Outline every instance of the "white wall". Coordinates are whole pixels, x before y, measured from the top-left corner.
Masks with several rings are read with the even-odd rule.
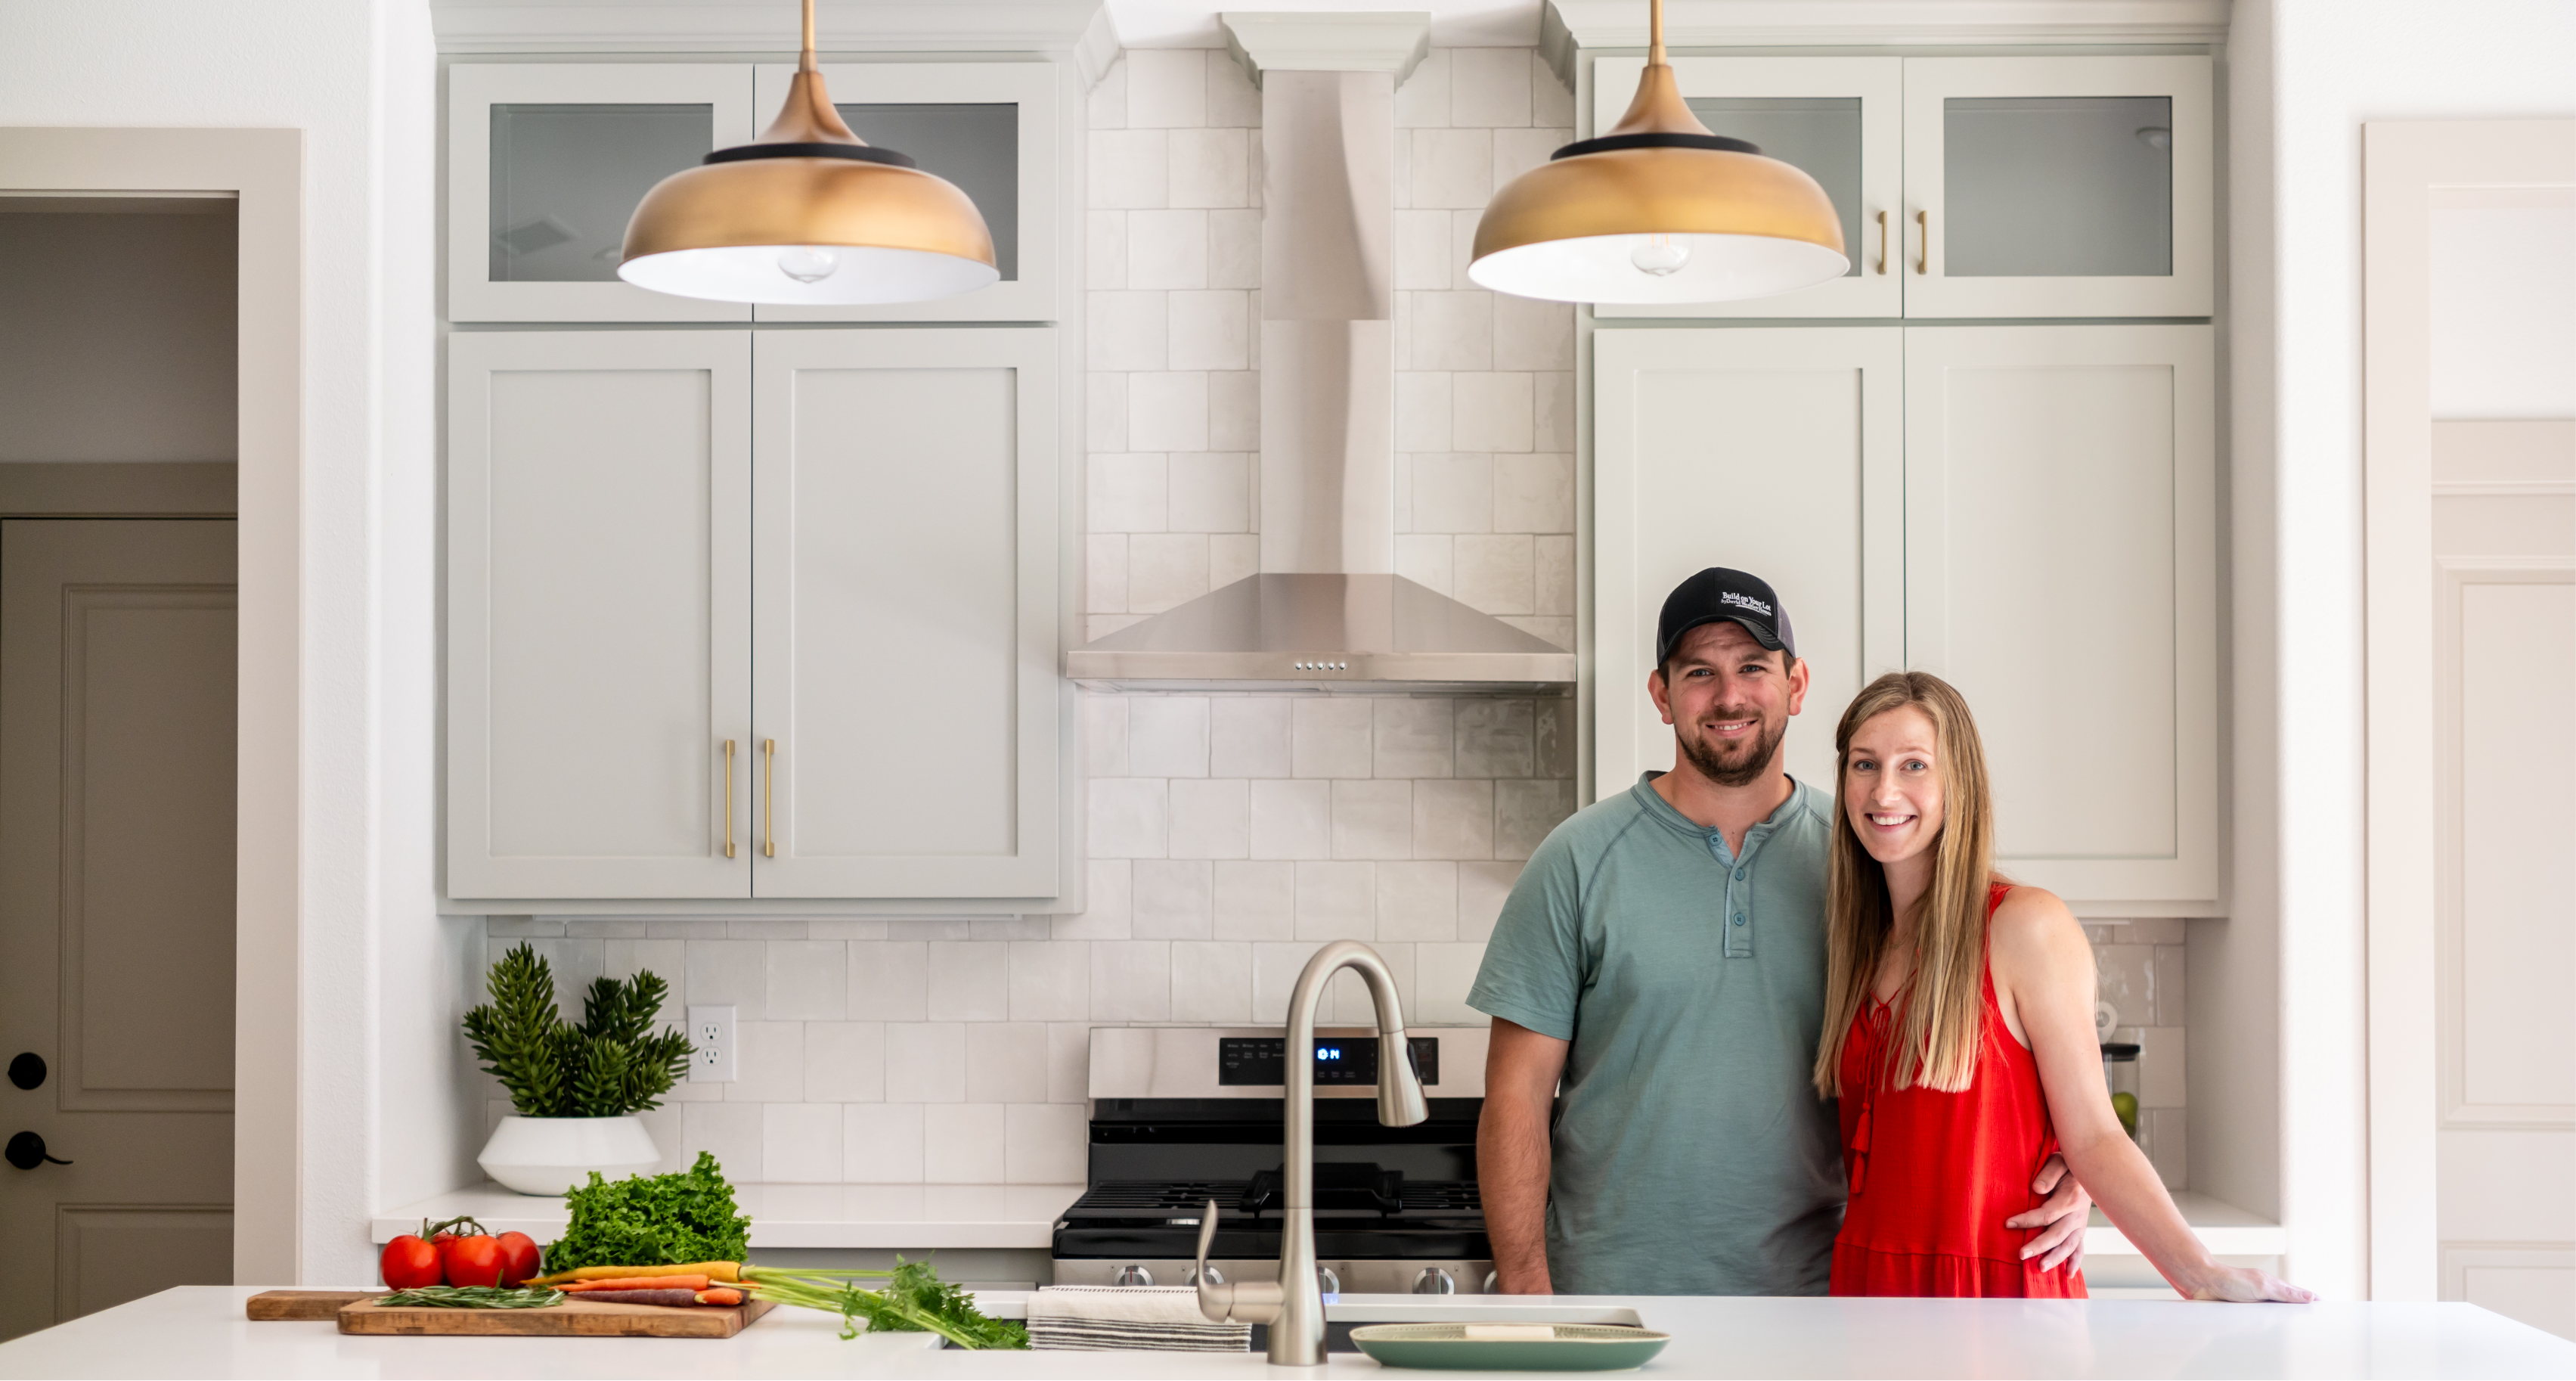
[[[2290,1274],[2332,1298],[2361,1298],[2367,1278],[2363,943],[2363,688],[2360,189],[2362,123],[2381,119],[2562,117],[2576,111],[2576,9],[2560,0],[2504,0],[2435,4],[2405,0],[2238,0],[2231,49],[2232,270],[2239,597],[2239,832],[2235,925],[2278,935],[2280,1209],[2291,1232]],[[2259,1022],[2238,1008],[2248,1059],[2264,1059]],[[2227,957],[2194,933],[2194,968]],[[2276,847],[2278,872],[2266,877],[2265,844]]]
[[[469,1176],[456,1043],[420,1009],[449,1010],[473,922],[434,916],[430,795],[434,538],[432,299],[433,49],[425,0],[139,0],[114,6],[49,3],[0,7],[0,125],[290,127],[304,130],[303,539],[300,1204],[297,1260],[277,1267],[275,1283],[372,1279],[367,1212],[449,1186]]]

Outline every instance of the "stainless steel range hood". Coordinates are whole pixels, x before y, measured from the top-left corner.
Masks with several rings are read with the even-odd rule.
[[[1261,16],[1226,15],[1236,52],[1254,66],[1263,91],[1263,261],[1261,302],[1260,573],[1066,653],[1066,675],[1086,684],[1116,687],[1315,687],[1387,691],[1554,686],[1576,680],[1575,654],[1394,573],[1392,237],[1393,87],[1419,55],[1425,15]],[[1301,58],[1294,35],[1317,20],[1337,26]],[[1373,40],[1385,60],[1364,71]]]

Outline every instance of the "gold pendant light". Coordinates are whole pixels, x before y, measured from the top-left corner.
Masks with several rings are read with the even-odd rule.
[[[1831,280],[1849,269],[1840,217],[1823,189],[1803,170],[1764,155],[1752,143],[1714,135],[1690,112],[1664,49],[1662,0],[1652,0],[1649,57],[1633,102],[1612,132],[1560,148],[1549,162],[1516,178],[1492,198],[1475,234],[1469,278],[1483,287],[1519,296],[1563,301],[1630,304],[1712,302],[1773,295]]]
[[[999,280],[991,233],[973,202],[953,184],[917,168],[906,155],[867,145],[849,129],[828,97],[815,54],[815,0],[804,0],[801,56],[790,90],[777,119],[754,142],[709,153],[702,164],[667,177],[646,193],[629,222],[618,272],[622,279],[652,290],[688,297],[769,304],[859,304],[905,302],[956,295]]]

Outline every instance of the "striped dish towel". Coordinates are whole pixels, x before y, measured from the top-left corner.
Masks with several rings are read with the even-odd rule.
[[[1209,1352],[1248,1352],[1250,1324],[1210,1322],[1199,1313],[1194,1287],[1063,1286],[1043,1288],[1028,1299],[1026,1322],[1032,1348],[1062,1350],[1144,1350]]]

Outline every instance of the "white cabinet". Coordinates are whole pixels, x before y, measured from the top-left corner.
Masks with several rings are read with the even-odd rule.
[[[1901,327],[1602,331],[1595,338],[1594,663],[1602,682],[1596,701],[1596,794],[1627,790],[1641,770],[1670,767],[1673,731],[1659,720],[1645,690],[1662,600],[1685,576],[1712,565],[1748,570],[1770,581],[1781,598],[1813,680],[1803,711],[1793,722],[1786,747],[1792,774],[1830,790],[1834,720],[1866,680],[1903,663],[1904,343]]]
[[[1671,737],[1645,697],[1656,614],[1673,584],[1704,565],[1732,565],[1762,575],[1781,593],[1814,679],[1787,741],[1790,771],[1830,789],[1833,726],[1861,683],[1900,665],[1932,670],[1957,684],[1977,711],[1998,794],[1999,866],[2101,915],[2197,914],[2217,901],[2217,693],[2213,369],[2209,326],[2095,326],[1725,328],[1606,330],[1595,334],[1594,598],[1597,793],[1626,789],[1640,770],[1671,765]]]
[[[756,894],[771,897],[1052,895],[1057,875],[1055,348],[1051,329],[767,332],[758,337],[754,463],[755,719],[767,774]]]
[[[696,165],[712,150],[749,142],[781,108],[793,67],[740,63],[452,64],[448,70],[448,317],[457,322],[749,322],[754,307],[656,293],[627,284],[615,275],[626,225],[637,202],[661,178]],[[958,297],[880,307],[758,307],[761,321],[1052,321],[1058,316],[1058,125],[1064,100],[1055,62],[846,62],[825,67],[828,90],[861,138],[906,154],[967,192],[994,233],[1003,281]]]
[[[1048,327],[881,331],[474,332],[450,337],[447,895],[539,911],[559,902],[994,898],[1024,903],[1060,895],[1062,746],[1054,674],[1058,650],[1057,341]]]
[[[751,895],[750,851],[725,852],[730,802],[736,833],[746,826],[751,720],[751,335],[744,331],[460,333],[449,338],[448,887],[452,897],[719,898]],[[730,784],[726,741],[736,744]]]
[[[2214,145],[2211,60],[2203,56],[1851,57],[1715,56],[1674,58],[1675,75],[1692,110],[1718,134],[1745,138],[1815,177],[1841,213],[1851,270],[1839,279],[1794,293],[1731,303],[1595,307],[1596,318],[1896,318],[2207,316],[2213,311]],[[1607,130],[1634,92],[1643,59],[1605,56],[1593,64],[1593,129]]]

